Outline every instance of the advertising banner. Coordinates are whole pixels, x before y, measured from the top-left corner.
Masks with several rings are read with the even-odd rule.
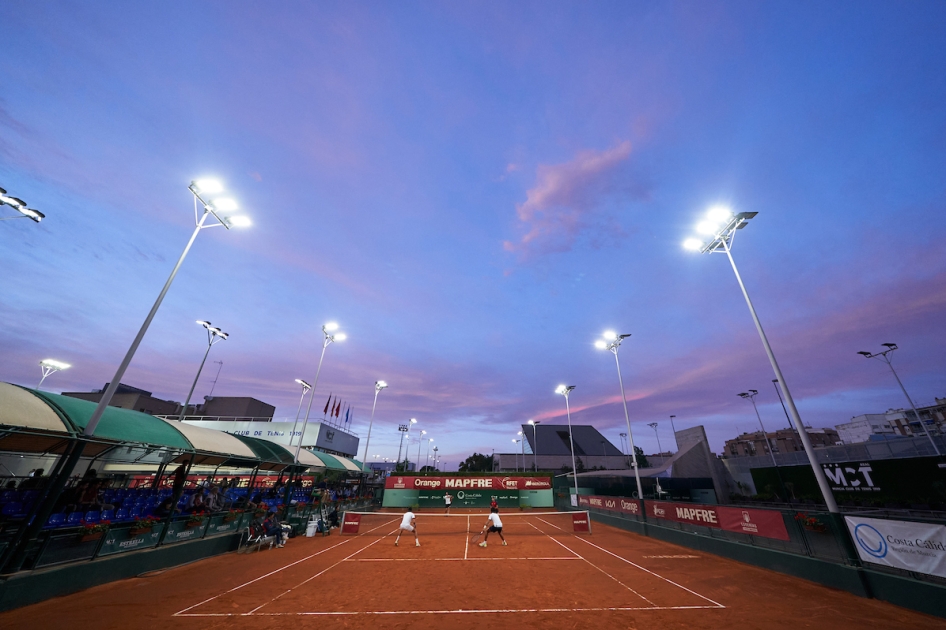
[[[475,477],[450,477],[391,475],[385,481],[385,489],[392,490],[459,490],[482,491],[519,490],[546,490],[552,488],[551,477],[513,477],[509,476]]]
[[[576,513],[572,515],[573,519],[573,530],[576,532],[590,532],[590,525],[588,513]]]
[[[340,534],[357,534],[359,530],[361,514],[354,514],[346,512],[343,517],[342,528]]]
[[[641,501],[634,499],[630,499],[619,497],[612,497],[589,495],[579,495],[579,507],[594,508],[619,512],[635,516],[639,516],[642,512]]]
[[[781,512],[773,510],[746,509],[696,504],[684,504],[656,501],[647,501],[647,515],[656,518],[731,531],[787,541],[789,537]]]
[[[855,543],[859,556],[862,561],[946,578],[946,527],[937,524],[845,516],[845,521]]]

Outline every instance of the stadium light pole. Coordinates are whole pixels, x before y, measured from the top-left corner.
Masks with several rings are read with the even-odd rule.
[[[630,468],[630,462],[627,456],[627,434],[622,431],[619,435],[621,442],[621,450],[625,457],[625,462]]]
[[[537,472],[538,471],[537,462],[537,450],[538,445],[537,440],[537,427],[542,421],[528,420],[528,424],[533,427],[534,437],[534,471]]]
[[[411,418],[408,424],[400,424],[398,429],[401,434],[401,439],[400,437],[398,456],[397,460],[396,465],[400,465],[401,461],[401,453],[403,446],[403,442],[405,435],[409,434],[410,427],[418,422],[415,418]],[[405,454],[405,461],[407,458]]]
[[[572,385],[566,385],[562,384],[556,388],[555,393],[563,395],[565,399],[568,424],[570,447],[572,463],[572,471],[574,482],[575,493],[573,501],[573,507],[577,507],[578,503],[578,493],[577,470],[575,460],[574,447],[570,417],[569,394],[577,387]]]
[[[423,436],[427,434],[426,430],[422,430],[418,439],[418,443],[417,468],[417,472],[420,472],[419,469],[420,454],[422,443],[423,445],[424,438]]]
[[[439,452],[439,447],[435,446],[433,449],[434,453],[434,467],[437,471],[438,470],[439,458],[438,450]]]
[[[514,453],[514,457],[515,467],[516,472],[519,472],[519,465],[518,460],[519,454]],[[512,442],[518,445],[521,441],[520,439],[512,439]]]
[[[755,402],[754,397],[758,394],[758,390],[751,389],[746,392],[739,393],[738,396],[751,402],[757,416],[761,430],[762,430],[764,440],[768,446],[773,465],[777,468],[778,465],[774,457],[774,450],[772,444],[769,442],[768,437]]]
[[[289,442],[290,447],[295,436],[302,405],[306,394],[312,387],[305,381],[301,379],[295,379],[296,383],[302,386],[302,394],[300,398],[300,402],[298,408]],[[300,437],[300,443],[301,441],[301,434]]]
[[[429,460],[430,452],[430,444],[435,440],[432,438],[428,438],[426,453],[425,460],[425,468],[429,467],[429,463],[430,459]]]
[[[895,343],[884,343],[883,346],[888,349],[880,352],[874,353],[863,351],[856,353],[868,358],[875,358],[886,363],[889,367],[915,415],[917,420],[923,429],[935,452],[937,457],[941,456],[941,453],[926,425],[921,419],[913,401],[910,397],[896,372],[888,355],[899,348]]]
[[[51,374],[58,371],[70,368],[72,365],[53,359],[45,359],[40,362],[41,372],[42,370],[42,376],[36,388],[39,389],[47,377]]]
[[[633,443],[633,438],[629,420],[625,391],[623,384],[623,380],[618,355],[620,346],[623,340],[631,336],[630,334],[618,334],[610,330],[603,334],[604,338],[595,342],[595,347],[602,350],[608,350],[613,354],[615,358],[627,428],[627,435],[629,440],[633,466],[638,493],[638,497],[642,498],[643,496],[637,461]]]
[[[789,429],[791,426],[791,420],[788,413],[787,409],[781,395],[778,385],[778,378],[772,380],[773,385],[779,399],[788,423]]]
[[[180,415],[178,418],[179,423],[183,421],[198,380],[210,351],[213,345],[219,341],[228,339],[228,333],[222,331],[219,327],[214,327],[209,321],[198,320],[197,323],[206,329],[208,338],[208,346],[184,404]]]
[[[364,460],[367,460],[368,455],[368,451],[375,412],[378,396],[381,390],[388,387],[388,385],[384,380],[375,381],[375,392],[368,432],[366,440]],[[363,461],[363,467],[366,465]]]
[[[223,189],[222,185],[215,180],[199,180],[191,183],[188,188],[194,197],[195,229],[155,302],[112,379],[93,412],[83,432],[84,436],[89,437],[93,435],[101,418],[112,399],[127,369],[197,236],[204,229],[221,226],[228,230],[232,227],[245,227],[250,225],[249,219],[242,215],[227,216],[223,213],[236,211],[238,205],[232,199],[224,198],[208,200],[211,196],[221,193]],[[207,225],[208,217],[213,217],[215,222]],[[199,214],[198,205],[203,208],[203,213]]]
[[[342,332],[337,332],[339,327],[337,323],[333,322],[328,322],[322,326],[323,342],[320,357],[316,374],[312,384],[312,391],[303,422],[298,444],[294,454],[294,463],[298,464],[298,457],[301,450],[302,443],[314,398],[315,387],[316,388],[327,347],[332,343],[338,341],[344,341],[348,336]]]
[[[20,213],[18,216],[4,217],[0,217],[0,221],[26,218],[38,223],[46,216],[43,213],[37,210],[29,208],[24,201],[16,197],[8,196],[6,189],[0,188],[0,206],[8,205]]]
[[[656,438],[658,443],[658,455],[662,453],[662,448],[659,439],[659,434],[657,429],[658,425],[656,421],[647,425],[654,429]]]
[[[817,460],[812,444],[779,366],[731,253],[731,249],[736,231],[744,228],[758,212],[744,212],[733,214],[727,207],[715,206],[708,211],[706,219],[697,226],[697,230],[710,239],[689,238],[682,244],[686,249],[703,253],[726,253],[746,302],[770,363],[781,388],[795,427],[798,433],[829,512],[840,514],[839,510],[824,472]]]
[[[677,441],[674,423],[673,421],[676,416],[675,415],[669,415],[673,435],[675,444],[675,448],[678,453],[679,450],[679,446]]]

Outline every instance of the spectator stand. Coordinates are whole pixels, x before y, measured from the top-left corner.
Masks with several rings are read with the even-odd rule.
[[[4,573],[56,565],[216,536],[237,535],[249,521],[245,497],[249,488],[211,489],[213,481],[220,473],[250,477],[250,487],[260,471],[300,473],[311,468],[318,469],[318,459],[301,457],[297,466],[287,449],[261,439],[232,436],[222,432],[160,419],[143,413],[108,407],[93,439],[81,434],[95,407],[94,403],[0,383],[0,462],[26,455],[47,457],[51,474],[28,484],[27,489],[14,488],[0,493],[0,566]],[[175,488],[173,475],[163,475],[167,470],[182,466],[184,475]]]

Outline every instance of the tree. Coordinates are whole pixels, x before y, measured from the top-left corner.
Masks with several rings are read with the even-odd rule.
[[[459,472],[489,472],[493,470],[493,456],[488,456],[475,452],[458,466]]]
[[[425,465],[420,470],[420,472],[424,473],[435,472],[439,472],[439,470],[434,467],[435,466]]]
[[[646,456],[641,448],[635,445],[634,449],[637,462],[639,468],[648,468],[649,464]]]

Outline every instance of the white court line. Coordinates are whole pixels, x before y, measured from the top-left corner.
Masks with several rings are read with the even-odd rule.
[[[307,612],[287,612],[259,613],[252,616],[345,616],[368,615],[410,615],[487,614],[539,613],[588,612],[658,611],[675,610],[718,609],[718,606],[696,606],[630,607],[565,608],[502,609],[476,609],[381,611],[329,612],[325,611]],[[245,616],[239,613],[188,613],[180,616],[191,617],[222,617]]]
[[[243,613],[243,616],[247,616],[252,615],[265,606],[274,602],[278,599],[318,577],[335,567],[368,548],[381,541],[383,537],[377,539],[373,542],[354,552],[345,558],[326,568],[295,586],[289,589],[257,607],[247,613]]]
[[[578,560],[583,559],[577,555],[573,557],[518,557],[476,558],[369,558],[348,560],[348,562],[390,562],[413,561],[493,561],[516,560]]]
[[[547,537],[589,564],[591,566],[604,574],[642,599],[652,606],[656,606],[656,604],[645,597],[613,576],[565,545],[559,541],[553,538],[549,534],[545,534]],[[544,534],[541,530],[533,525],[537,531],[539,531]]]
[[[467,514],[467,529],[465,537],[465,541],[464,560],[466,560],[468,555],[469,540],[470,528],[470,518]]]
[[[688,588],[679,584],[641,566],[593,543],[590,542],[583,538],[577,537],[575,538],[596,548],[637,568],[676,586],[709,602],[720,608],[725,608],[725,606]]]
[[[549,522],[544,519],[540,518],[537,519],[561,531],[563,529]]]
[[[271,576],[286,569],[333,549],[354,539],[346,539],[327,548],[299,560],[295,561],[280,568],[216,595],[196,604],[182,610],[171,616],[180,616],[188,611],[211,601],[226,594],[233,592],[258,581]],[[390,523],[386,523],[369,531],[372,531]]]

